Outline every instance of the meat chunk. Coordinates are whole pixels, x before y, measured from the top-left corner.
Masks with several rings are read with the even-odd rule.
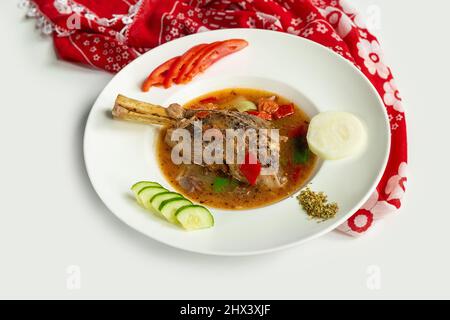
[[[270,122],[253,115],[236,111],[222,110],[210,110],[208,117],[202,119],[203,129],[208,128],[214,128],[222,131],[224,138],[226,135],[226,129],[243,129],[244,131],[248,129],[268,129],[271,127]],[[194,121],[197,120],[197,114],[200,112],[205,112],[205,110],[190,110],[184,110],[184,118],[177,121],[175,126],[167,129],[165,141],[169,146],[173,146],[177,143],[171,140],[171,135],[174,129],[179,128],[185,128],[193,134]],[[247,179],[240,173],[240,164],[226,164],[226,159],[223,159],[223,164],[198,164],[210,170],[209,171],[227,175],[241,182],[247,183]],[[258,185],[266,185],[270,188],[282,187],[283,183],[281,178],[281,172],[276,172],[273,177],[261,178]],[[193,179],[187,175],[179,179],[180,185],[184,185],[183,188],[190,190],[197,190],[199,187]],[[277,147],[269,140],[267,146],[270,150],[269,154],[273,152]],[[245,140],[246,148],[248,150],[248,141]],[[191,160],[195,156],[191,153]],[[192,153],[195,149],[191,148]],[[235,160],[237,155],[235,152]],[[207,145],[204,142],[204,147]]]
[[[197,177],[193,175],[192,175],[188,172],[184,172],[183,175],[178,176],[177,180],[182,188],[191,193],[195,191],[200,193],[203,189],[203,182]]]
[[[169,106],[166,111],[168,116],[174,119],[179,120],[183,119],[185,114],[185,110],[181,105],[174,103]]]
[[[277,111],[279,107],[279,105],[276,101],[276,96],[271,96],[273,97],[265,98],[260,98],[258,101],[258,109],[259,111],[263,111],[268,113],[271,114]]]
[[[165,142],[172,147],[177,144],[176,141],[172,141],[171,137],[175,129],[184,128],[189,131],[191,139],[193,137],[194,131],[194,124],[196,120],[201,119],[204,128],[213,128],[221,131],[225,138],[227,129],[241,129],[245,131],[248,129],[271,129],[271,123],[254,115],[244,112],[233,111],[224,109],[216,110],[214,104],[210,103],[202,106],[201,109],[192,110],[192,109],[187,110],[178,104],[173,104],[166,108],[132,99],[119,95],[116,100],[112,113],[115,118],[126,120],[152,124],[165,125],[167,129],[165,138]],[[244,183],[248,182],[241,172],[239,164],[235,163],[229,164],[222,160],[223,164],[210,164],[202,163],[198,165],[210,171],[219,173],[233,178]],[[190,190],[199,190],[202,186],[193,175],[184,175],[180,177],[180,183]],[[272,178],[261,178],[259,184],[276,187],[281,185],[285,182],[280,178],[284,174],[279,169],[278,172],[274,173]],[[276,97],[265,98],[259,102],[259,107],[269,112],[279,105],[276,102]],[[266,144],[267,154],[272,154],[276,147],[271,140]],[[249,150],[248,139],[244,139],[244,146],[245,150]],[[192,154],[195,148],[191,148],[191,160],[193,159]],[[206,116],[199,117],[199,113],[205,115],[206,111]],[[286,139],[282,137],[282,142]],[[207,144],[204,142],[203,147]]]
[[[260,176],[258,179],[257,183],[258,185],[262,185],[270,189],[275,189],[283,187],[288,181],[287,177],[283,176],[281,176],[278,174],[274,174],[272,175],[268,175]]]

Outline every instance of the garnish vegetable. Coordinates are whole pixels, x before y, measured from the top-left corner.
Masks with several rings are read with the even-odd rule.
[[[158,216],[165,219],[171,223],[182,227],[187,230],[194,230],[208,228],[214,226],[214,219],[209,210],[201,205],[193,205],[193,203],[180,194],[175,192],[171,192],[161,186],[159,183],[146,181],[142,181],[133,185],[131,188],[134,193],[139,204],[141,204],[146,209],[150,210]]]
[[[346,158],[354,155],[361,151],[366,142],[366,131],[361,121],[353,114],[345,112],[330,112],[320,113],[311,119],[307,135],[307,139],[309,147],[313,153],[326,160],[336,160]]]
[[[302,207],[310,217],[324,221],[335,217],[339,209],[337,203],[329,203],[326,195],[322,192],[315,192],[313,191],[308,187],[302,191],[298,197],[297,197]]]
[[[162,86],[169,89],[173,83],[180,84],[184,84],[189,82],[197,75],[203,72],[213,64],[225,57],[231,54],[241,50],[247,46],[248,42],[242,39],[228,39],[230,40],[219,41],[208,44],[200,44],[193,47],[180,56],[174,57],[163,63],[151,72],[142,85],[142,91],[147,92],[153,86]]]

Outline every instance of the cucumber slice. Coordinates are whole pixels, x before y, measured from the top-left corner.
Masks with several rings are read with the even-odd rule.
[[[178,224],[178,222],[175,216],[176,211],[180,208],[185,206],[192,205],[192,202],[184,198],[171,198],[173,199],[164,200],[160,205],[158,209],[159,212],[170,222],[174,224]]]
[[[151,205],[153,208],[154,209],[160,213],[159,208],[162,202],[169,199],[175,199],[175,198],[179,199],[183,199],[183,197],[181,194],[174,192],[163,192],[155,195],[154,195],[150,201]]]
[[[135,183],[131,188],[131,190],[137,194],[141,190],[145,187],[150,187],[148,186],[157,187],[161,187],[161,185],[160,184],[156,182],[146,181],[142,181]]]
[[[164,188],[160,187],[154,187],[148,186],[150,187],[145,187],[140,191],[139,192],[137,198],[140,200],[138,200],[145,208],[150,209],[152,208],[150,201],[153,197],[154,195],[168,191]]]
[[[161,187],[161,185],[160,184],[156,182],[145,181],[141,181],[136,183],[131,187],[131,189],[134,193],[139,203],[140,203],[140,198],[139,200],[138,194],[143,188],[148,187]]]
[[[208,228],[214,226],[214,219],[209,210],[202,206],[198,205],[188,205],[178,209],[175,214],[176,218],[181,225],[187,230],[194,230]]]

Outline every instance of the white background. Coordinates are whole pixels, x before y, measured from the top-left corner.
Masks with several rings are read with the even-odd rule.
[[[416,1],[404,0],[365,0],[353,1],[363,12],[371,5],[378,5],[381,11],[380,27],[376,32],[386,53],[386,59],[393,69],[406,106],[409,135],[409,172],[408,191],[401,211],[383,222],[367,236],[354,239],[335,232],[296,248],[268,255],[236,258],[207,256],[183,252],[158,243],[129,228],[108,211],[96,195],[85,172],[82,150],[82,137],[87,115],[96,97],[110,79],[112,75],[56,60],[50,38],[42,37],[34,28],[34,21],[24,19],[14,0],[0,2],[0,37],[2,41],[0,56],[1,113],[0,118],[0,298],[181,298],[202,299],[206,298],[287,299],[318,298],[450,298],[450,246],[449,171],[450,105],[448,96],[450,67],[448,14],[450,2],[443,0]],[[81,289],[69,290],[66,285],[67,269],[72,264],[81,268]],[[372,290],[367,284],[370,265],[380,269],[381,283],[379,290]]]

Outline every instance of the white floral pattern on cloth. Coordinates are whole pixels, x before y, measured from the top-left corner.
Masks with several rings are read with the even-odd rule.
[[[404,195],[406,187],[407,175],[407,163],[402,162],[398,169],[398,174],[391,177],[388,181],[385,188],[385,192],[388,196],[387,201],[395,200],[401,200]]]
[[[395,212],[397,209],[395,206],[384,200],[379,200],[379,194],[377,190],[375,190],[360,210],[349,219],[342,225],[338,229],[346,233],[356,236],[368,230],[372,225],[374,221],[383,217],[388,214]]]
[[[339,230],[351,235],[357,236],[369,229],[374,221],[384,218],[384,217],[397,211],[399,209],[395,205],[389,202],[400,201],[405,193],[407,169],[407,164],[404,162],[399,165],[398,174],[391,177],[387,183],[384,192],[388,197],[386,200],[380,199],[379,191],[375,190],[360,210],[349,219],[345,223],[338,227]]]
[[[361,39],[357,45],[358,49],[358,55],[364,59],[364,64],[368,70],[370,74],[374,75],[376,74],[383,79],[387,79],[390,73],[389,68],[385,65],[384,60],[384,56],[381,50],[379,43],[375,40],[370,41],[365,39]]]
[[[83,17],[89,21],[92,21],[96,23],[101,26],[110,27],[119,22],[123,23],[123,27],[117,34],[116,32],[119,41],[123,41],[124,37],[129,25],[133,23],[133,20],[139,8],[142,4],[143,0],[139,0],[135,5],[129,5],[129,10],[127,14],[118,14],[114,15],[110,18],[100,17],[85,6],[72,0],[53,0],[53,4],[56,10],[60,13],[66,15],[74,13],[80,17]]]
[[[364,15],[353,6],[349,1],[345,0],[342,0],[339,2],[343,12],[352,19],[353,22],[356,26],[357,27],[361,29],[365,29],[366,28],[366,24],[365,20]]]
[[[83,56],[89,63],[95,66],[99,66],[110,72],[118,72],[137,56],[139,52],[130,48],[126,43],[126,34],[134,19],[143,0],[136,0],[135,5],[132,1],[128,2],[128,13],[122,14],[115,14],[110,18],[101,17],[91,11],[86,7],[72,0],[54,0],[55,5],[62,2],[68,4],[72,10],[87,20],[89,24],[98,29],[101,34],[78,34],[73,38],[74,47],[77,49],[81,48]],[[86,50],[82,47],[75,45],[82,39],[88,39],[83,42],[88,44]]]
[[[402,103],[402,99],[400,96],[400,94],[394,79],[389,80],[391,81],[386,81],[384,85],[383,84],[383,88],[385,92],[383,98],[384,102],[387,106],[391,106],[397,111],[403,113],[404,111]]]
[[[345,38],[350,32],[352,29],[352,20],[341,11],[333,7],[327,7],[324,9],[320,9],[321,13],[325,16],[328,22],[335,28],[336,32],[341,38]]]
[[[133,20],[144,0],[138,0],[135,5],[130,4],[128,14],[115,14],[110,18],[100,17],[85,6],[72,0],[53,0],[53,6],[60,15],[70,16],[75,18],[69,18],[65,28],[54,23],[43,14],[32,0],[21,0],[19,3],[19,7],[27,9],[27,17],[36,19],[36,26],[44,35],[49,35],[55,32],[60,36],[65,37],[69,36],[77,32],[76,28],[77,24],[74,22],[80,23],[81,19],[85,19],[89,23],[94,22],[100,32],[104,32],[107,29],[104,27],[111,27],[120,23],[121,27],[119,31],[110,30],[118,41],[124,42],[129,28],[134,20]]]
[[[46,35],[50,35],[54,32],[60,36],[68,36],[74,33],[74,31],[69,29],[58,26],[51,21],[43,14],[35,3],[30,0],[21,0],[19,3],[19,8],[26,9],[26,18],[32,18],[36,20],[36,28],[41,31],[42,34]]]

